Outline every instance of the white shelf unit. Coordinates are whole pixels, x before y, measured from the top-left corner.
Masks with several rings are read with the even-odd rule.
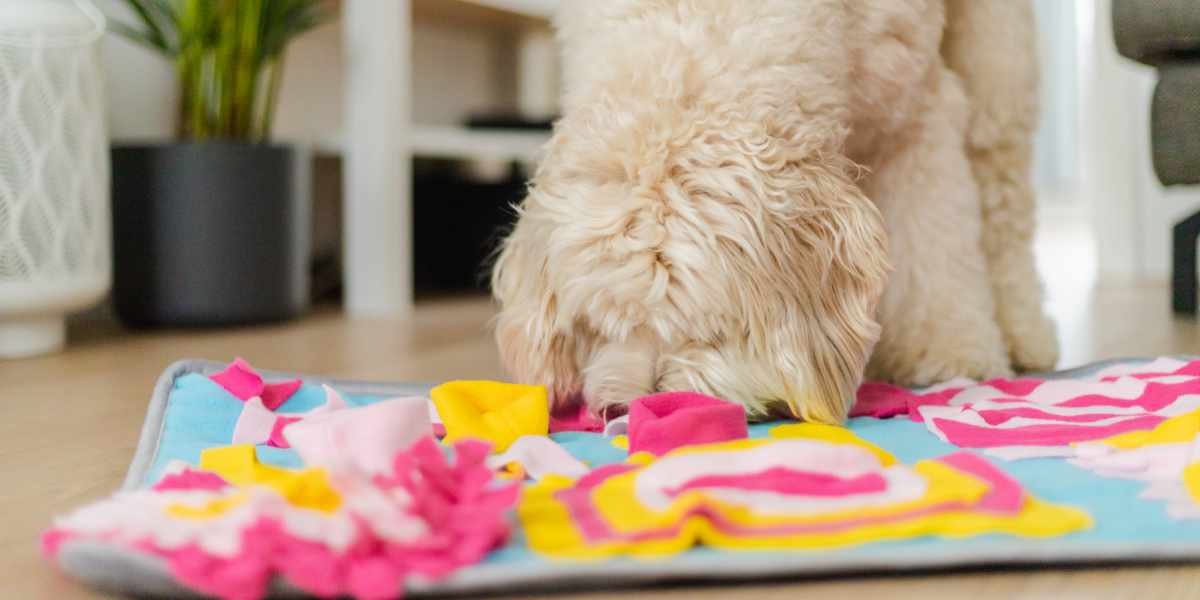
[[[471,130],[462,127],[421,125],[412,122],[411,42],[413,0],[342,0],[345,73],[345,130],[340,136],[320,142],[317,147],[342,154],[344,161],[344,214],[345,309],[351,316],[408,318],[412,312],[413,295],[412,264],[412,158],[416,156],[490,161],[501,160],[533,162],[548,137],[542,133],[523,131]],[[519,41],[522,64],[518,65],[518,87],[539,87],[533,93],[517,90],[522,102],[540,110],[545,108],[547,60],[552,60],[552,42],[543,31]],[[528,19],[546,21],[552,15],[559,0],[436,0],[439,11],[482,7]]]
[[[434,158],[456,158],[476,160],[503,160],[525,162],[535,162],[549,135],[541,132],[514,130],[473,130],[464,128],[441,126],[417,125],[410,130],[410,140],[412,152],[416,156]]]
[[[552,17],[558,5],[558,0],[462,0],[469,3],[507,12],[530,17],[548,19]]]
[[[497,161],[535,163],[540,157],[542,148],[549,138],[549,134],[537,131],[492,129],[470,129],[463,127],[413,124],[409,127],[407,145],[413,157],[453,159],[480,161]],[[314,147],[318,152],[340,155],[345,151],[344,135],[339,135],[316,141]]]

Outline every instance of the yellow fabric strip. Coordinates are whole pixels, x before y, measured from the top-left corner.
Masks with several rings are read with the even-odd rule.
[[[200,468],[217,474],[235,487],[244,488],[259,486],[268,488],[276,492],[293,506],[329,513],[335,512],[341,505],[341,496],[331,485],[325,469],[290,470],[262,464],[257,460],[254,445],[236,445],[207,449],[201,453]],[[167,508],[168,513],[176,516],[192,518],[208,518],[218,516],[240,505],[247,499],[244,490],[226,497],[215,499],[200,507],[177,504]]]
[[[1193,501],[1200,505],[1200,462],[1196,462],[1185,468],[1183,472],[1183,479],[1187,490]]]
[[[853,444],[869,450],[879,458],[881,465],[887,467],[898,463],[894,456],[883,449],[863,439],[844,427],[815,423],[804,422],[777,426],[768,431],[768,435],[774,439],[805,439],[820,440],[838,444]]]
[[[1134,449],[1149,445],[1190,442],[1200,433],[1200,409],[1193,412],[1167,419],[1151,430],[1130,432],[1110,437],[1099,442],[1119,449]]]
[[[1005,515],[969,510],[938,511],[931,510],[948,502],[977,503],[990,489],[984,481],[938,461],[921,461],[912,468],[926,479],[928,486],[923,497],[916,501],[815,515],[778,516],[756,514],[745,507],[722,502],[696,489],[679,495],[665,511],[654,511],[640,502],[636,493],[637,469],[611,477],[591,492],[591,503],[604,522],[619,537],[657,530],[678,528],[668,537],[638,541],[619,539],[588,543],[557,494],[575,484],[563,477],[550,477],[525,488],[517,513],[532,549],[548,557],[578,560],[600,559],[620,555],[649,558],[673,555],[700,544],[728,550],[747,550],[836,547],[930,535],[955,538],[990,533],[1001,533],[1029,537],[1057,536],[1092,526],[1088,513],[1071,507],[1053,505],[1028,496],[1019,515]],[[790,525],[819,525],[866,519],[879,519],[840,529],[793,534],[773,534],[765,528]],[[748,528],[764,528],[763,533],[731,534],[715,526],[707,517],[688,514],[700,505],[723,516],[727,520]],[[754,447],[769,440],[743,440],[736,442],[684,448],[677,452],[712,452]],[[629,459],[631,464],[645,465],[654,459],[638,455]]]
[[[548,435],[549,421],[548,393],[545,387],[539,386],[511,384],[491,381],[453,381],[435,387],[431,392],[431,397],[448,434],[442,442],[450,444],[466,437],[492,442],[493,453],[502,452],[523,435]]]

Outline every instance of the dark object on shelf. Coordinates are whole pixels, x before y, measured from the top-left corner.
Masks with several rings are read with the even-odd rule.
[[[113,149],[114,293],[117,314],[128,324],[138,326],[212,326],[278,321],[298,316],[308,307],[311,162],[309,153],[285,146],[223,142],[205,142],[119,147]]]
[[[485,292],[489,289],[490,259],[494,250],[515,219],[511,206],[524,198],[526,187],[526,179],[520,168],[514,165],[507,180],[497,183],[472,182],[459,176],[451,163],[416,170],[414,188],[414,276],[417,293],[422,295],[462,292]]]
[[[496,114],[483,114],[470,116],[465,123],[467,127],[473,129],[502,129],[517,130],[550,131],[556,118],[544,119],[529,119],[516,114],[494,113]]]
[[[312,212],[310,298],[314,305],[325,303],[340,303],[342,299],[343,215],[343,168],[341,156],[315,151],[312,160]]]
[[[1172,286],[1172,302],[1174,313],[1196,314],[1197,310],[1198,277],[1197,272],[1197,244],[1200,237],[1200,211],[1175,224],[1173,229]]]

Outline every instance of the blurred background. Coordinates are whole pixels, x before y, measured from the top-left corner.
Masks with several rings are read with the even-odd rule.
[[[180,63],[144,43],[111,33],[97,40],[103,73],[103,119],[113,146],[113,222],[116,229],[115,294],[73,320],[72,338],[91,341],[122,334],[113,313],[140,327],[228,327],[330,314],[406,320],[422,308],[474,303],[476,314],[488,316],[486,258],[513,215],[507,206],[519,200],[558,110],[559,68],[550,20],[558,0],[331,0],[318,3],[323,17],[296,36],[279,65],[278,102],[270,139],[287,150],[286,156],[236,158],[231,150],[205,158],[164,151],[162,146],[179,146],[181,98]],[[1036,0],[1041,54],[1043,111],[1035,169],[1041,217],[1037,254],[1064,342],[1063,365],[1076,364],[1110,350],[1129,353],[1191,343],[1196,333],[1190,322],[1170,316],[1171,225],[1200,207],[1200,187],[1163,187],[1151,163],[1150,105],[1157,78],[1155,69],[1121,57],[1114,46],[1111,0]],[[283,197],[280,212],[256,216],[241,208],[221,208],[218,215],[187,213],[190,225],[160,223],[164,216],[129,199],[196,189],[170,202],[197,203],[195,196]],[[1110,324],[1135,314],[1158,315],[1160,337],[1142,347],[1118,345],[1125,331]],[[168,245],[222,246],[225,254],[156,252],[144,237],[147,229],[176,232]],[[135,3],[123,0],[95,0],[110,23],[140,24]],[[289,252],[265,258],[233,250],[233,238],[289,248]],[[263,219],[297,231],[284,234],[260,225],[227,232],[220,218]],[[247,173],[273,173],[288,185],[246,190]],[[230,278],[206,263],[245,264],[245,272]],[[196,166],[220,160],[243,162],[245,173],[234,166],[212,172]],[[257,298],[266,288],[290,290],[276,298]]]
[[[155,381],[172,362],[191,357],[228,361],[239,355],[260,368],[361,380],[431,382],[506,378],[489,326],[496,311],[486,292],[488,256],[510,222],[557,114],[561,72],[551,21],[558,3],[608,0],[0,0],[0,393],[0,472],[11,482],[0,494],[11,518],[0,526],[0,576],[10,597],[91,598],[44,566],[33,542],[53,514],[110,492],[125,474]],[[1195,0],[1035,0],[1042,81],[1034,176],[1038,197],[1037,257],[1062,345],[1060,369],[1113,357],[1200,354],[1200,322],[1196,317],[1196,238],[1200,233],[1200,3]],[[963,585],[977,591],[1011,575],[1022,590],[1085,585],[1092,576],[1082,571],[1029,580],[1025,574],[965,575]],[[1129,571],[1130,590],[1164,573],[1140,568]],[[1089,585],[1118,587],[1107,577]]]
[[[312,292],[315,303],[348,303],[352,312],[371,314],[403,310],[410,283],[379,281],[402,278],[410,269],[412,294],[421,299],[486,292],[484,261],[496,241],[498,228],[511,220],[510,204],[518,201],[557,113],[558,77],[557,51],[550,22],[558,0],[419,0],[394,2],[324,2],[329,21],[302,35],[289,47],[275,126],[275,140],[311,150],[313,166]],[[108,82],[110,132],[115,144],[169,139],[175,131],[178,90],[173,65],[128,40],[109,36],[102,47]],[[388,182],[391,189],[374,191],[364,204],[412,205],[411,232],[391,232],[392,240],[371,240],[361,259],[370,263],[371,288],[393,290],[347,297],[344,246],[360,234],[345,219],[346,156],[353,144],[362,144],[375,153],[400,152],[411,162],[411,170]],[[114,18],[133,20],[123,0],[100,0],[97,5]],[[366,55],[359,65],[351,65],[350,51]],[[360,115],[364,124],[354,131],[353,115]],[[348,102],[347,98],[367,98],[366,104]],[[381,136],[391,139],[380,142],[363,138]]]

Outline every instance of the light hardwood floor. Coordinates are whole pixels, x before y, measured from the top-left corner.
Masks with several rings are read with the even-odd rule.
[[[239,354],[259,366],[351,378],[436,381],[452,378],[501,377],[499,362],[485,327],[492,311],[487,300],[467,299],[421,304],[412,324],[346,319],[333,311],[322,311],[292,324],[216,331],[101,334],[82,330],[65,353],[42,358],[0,363],[0,505],[0,598],[65,599],[101,597],[59,576],[37,556],[37,537],[54,514],[107,494],[119,484],[131,457],[154,379],[168,363],[185,356],[228,360]],[[1020,571],[772,582],[768,584],[655,588],[632,593],[653,598],[826,598],[867,597],[1006,598],[1043,597],[1066,598],[1131,597],[1164,598],[1200,596],[1200,567],[1162,566],[1155,567]],[[1108,357],[1200,352],[1200,323],[1170,315],[1165,287],[1155,285],[1090,288],[1086,283],[1050,292],[1051,305],[1062,330],[1065,366]],[[620,598],[631,592],[583,594],[581,598]]]

